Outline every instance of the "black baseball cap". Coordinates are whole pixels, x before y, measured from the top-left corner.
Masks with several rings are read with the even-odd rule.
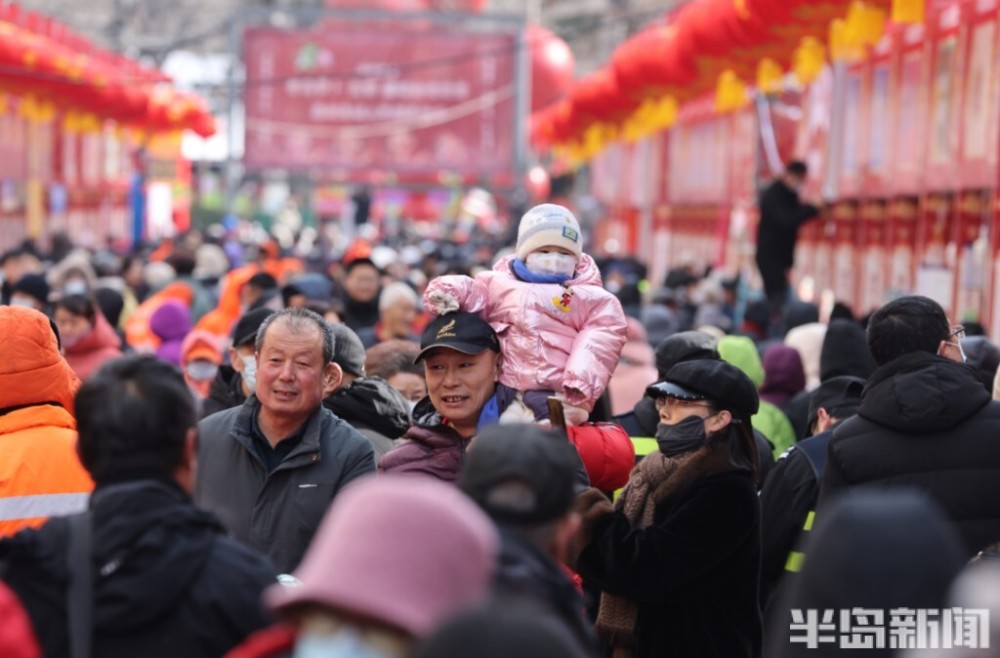
[[[758,412],[759,398],[756,388],[750,379],[738,368],[724,361],[707,359],[681,362],[671,368],[664,381],[655,384],[647,389],[647,393],[654,398],[668,396],[686,400],[712,400],[722,409],[730,410],[735,416],[746,419]]]
[[[848,376],[841,376],[828,379],[820,384],[812,393],[810,400],[807,427],[812,428],[818,418],[818,412],[820,408],[825,409],[831,416],[842,419],[855,414],[860,403],[866,380],[858,377]]]
[[[364,346],[357,334],[350,328],[343,324],[330,324],[334,335],[334,353],[333,362],[337,364],[347,373],[360,377],[365,377],[366,354]]]
[[[246,313],[240,317],[234,327],[232,334],[232,346],[235,348],[254,343],[260,326],[263,324],[264,320],[276,311],[268,308],[260,308]]]
[[[500,348],[496,334],[490,325],[476,314],[465,312],[456,312],[439,316],[428,324],[421,337],[420,350],[413,363],[420,363],[430,350],[440,347],[452,349],[467,354],[478,354],[488,349],[499,352]]]
[[[508,424],[488,426],[474,439],[458,480],[459,487],[498,523],[517,525],[541,524],[561,517],[570,511],[575,499],[576,473],[580,459],[576,450],[566,439],[564,435],[530,424]]]

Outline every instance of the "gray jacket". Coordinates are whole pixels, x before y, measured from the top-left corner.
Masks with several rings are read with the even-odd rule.
[[[374,453],[370,441],[323,406],[308,420],[302,441],[270,474],[255,452],[251,432],[251,419],[261,406],[256,396],[251,396],[243,405],[211,415],[199,423],[198,467],[194,498],[197,505],[216,514],[233,536],[270,557],[280,573],[290,573],[299,563],[334,496],[353,479],[376,472]]]

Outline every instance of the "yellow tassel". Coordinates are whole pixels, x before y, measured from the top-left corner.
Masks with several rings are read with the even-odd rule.
[[[778,93],[782,90],[783,72],[776,62],[769,58],[764,58],[758,63],[757,72],[757,86],[764,94],[773,94]]]
[[[795,52],[793,58],[793,70],[800,83],[807,85],[814,81],[822,72],[825,65],[825,49],[822,43],[814,37],[804,37]]]
[[[744,106],[748,100],[745,84],[738,77],[734,71],[728,69],[719,76],[716,90],[715,105],[715,109],[717,113],[724,113],[737,110]]]
[[[892,5],[892,20],[897,23],[913,23],[922,24],[925,20],[925,0],[893,0]]]

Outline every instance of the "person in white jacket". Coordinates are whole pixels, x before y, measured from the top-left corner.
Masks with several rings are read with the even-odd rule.
[[[515,256],[502,259],[491,269],[474,277],[442,276],[431,281],[424,296],[425,306],[437,315],[459,310],[480,314],[493,327],[501,343],[500,383],[519,391],[514,409],[539,421],[548,419],[547,397],[554,395],[563,399],[569,424],[584,424],[596,401],[601,397],[619,360],[627,335],[626,317],[617,298],[603,288],[600,272],[592,258],[582,251],[582,235],[576,218],[566,207],[544,203],[529,210],[520,221]]]

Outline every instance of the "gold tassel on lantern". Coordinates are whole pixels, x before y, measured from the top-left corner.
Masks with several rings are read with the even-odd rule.
[[[823,44],[817,39],[813,37],[804,37],[795,52],[793,58],[793,70],[800,83],[804,85],[810,84],[821,74],[825,64],[825,50]]]
[[[743,107],[747,102],[747,98],[746,87],[733,70],[728,69],[719,76],[716,90],[715,105],[715,109],[717,113],[724,113],[737,110]]]
[[[922,24],[925,19],[925,0],[893,0],[892,5],[892,20],[897,23]]]
[[[884,11],[861,0],[854,0],[849,9],[846,20],[846,27],[847,39],[851,46],[857,49],[859,55],[863,54],[864,47],[873,45],[879,41],[883,34],[886,22],[886,15]]]
[[[760,91],[766,94],[774,94],[779,93],[782,89],[782,84],[784,75],[782,70],[775,61],[769,58],[764,58],[759,63],[757,69],[757,86]]]

